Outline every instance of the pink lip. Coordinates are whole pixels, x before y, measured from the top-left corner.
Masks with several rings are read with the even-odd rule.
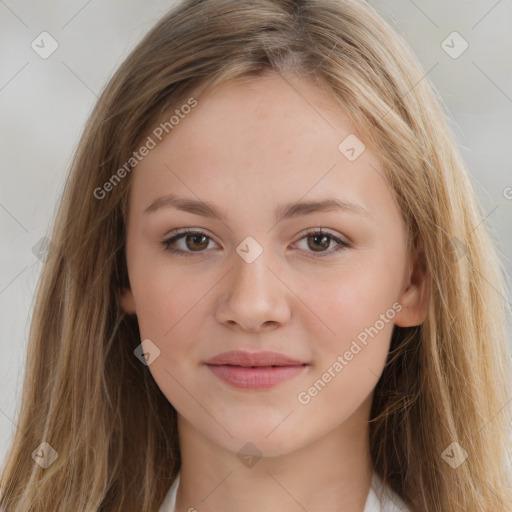
[[[261,352],[253,353],[241,351],[233,351],[224,353],[209,359],[205,363],[214,374],[225,382],[237,388],[254,389],[262,389],[269,388],[294,377],[304,370],[307,364],[275,352]]]

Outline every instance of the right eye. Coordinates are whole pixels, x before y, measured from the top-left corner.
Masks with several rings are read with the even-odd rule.
[[[186,230],[178,233],[162,242],[165,251],[175,254],[186,256],[193,256],[195,252],[202,253],[208,246],[211,238],[202,231]],[[171,247],[184,238],[184,247],[180,248]],[[199,250],[193,250],[194,247]],[[192,248],[192,250],[188,249]]]

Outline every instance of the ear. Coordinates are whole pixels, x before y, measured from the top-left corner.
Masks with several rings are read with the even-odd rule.
[[[409,258],[409,266],[407,269],[401,294],[398,300],[403,308],[395,317],[395,324],[400,327],[410,327],[419,325],[424,322],[427,314],[430,292],[429,279],[430,275],[426,268],[423,242],[421,238],[415,250],[413,250]]]
[[[121,306],[124,311],[129,314],[136,314],[136,309],[135,302],[133,294],[130,288],[124,288],[122,292],[120,300]]]

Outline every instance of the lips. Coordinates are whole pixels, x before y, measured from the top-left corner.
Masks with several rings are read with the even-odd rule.
[[[223,353],[207,360],[205,363],[215,376],[235,388],[256,389],[264,389],[273,387],[304,372],[308,364],[275,352],[261,352],[253,353],[241,351],[233,351]]]
[[[243,351],[230,351],[218,355],[207,360],[205,364],[218,365],[228,365],[248,367],[281,366],[296,366],[306,364],[301,361],[293,359],[289,357],[275,352],[265,351],[252,353]]]

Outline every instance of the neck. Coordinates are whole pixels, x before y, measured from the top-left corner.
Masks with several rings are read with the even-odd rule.
[[[194,511],[211,512],[222,510],[226,512],[243,512],[320,510],[327,512],[362,512],[370,489],[373,471],[369,449],[368,422],[352,417],[322,437],[289,453],[271,457],[263,457],[253,464],[244,465],[236,454],[212,442],[179,415],[178,420],[182,463],[180,481],[176,502],[176,512]]]

